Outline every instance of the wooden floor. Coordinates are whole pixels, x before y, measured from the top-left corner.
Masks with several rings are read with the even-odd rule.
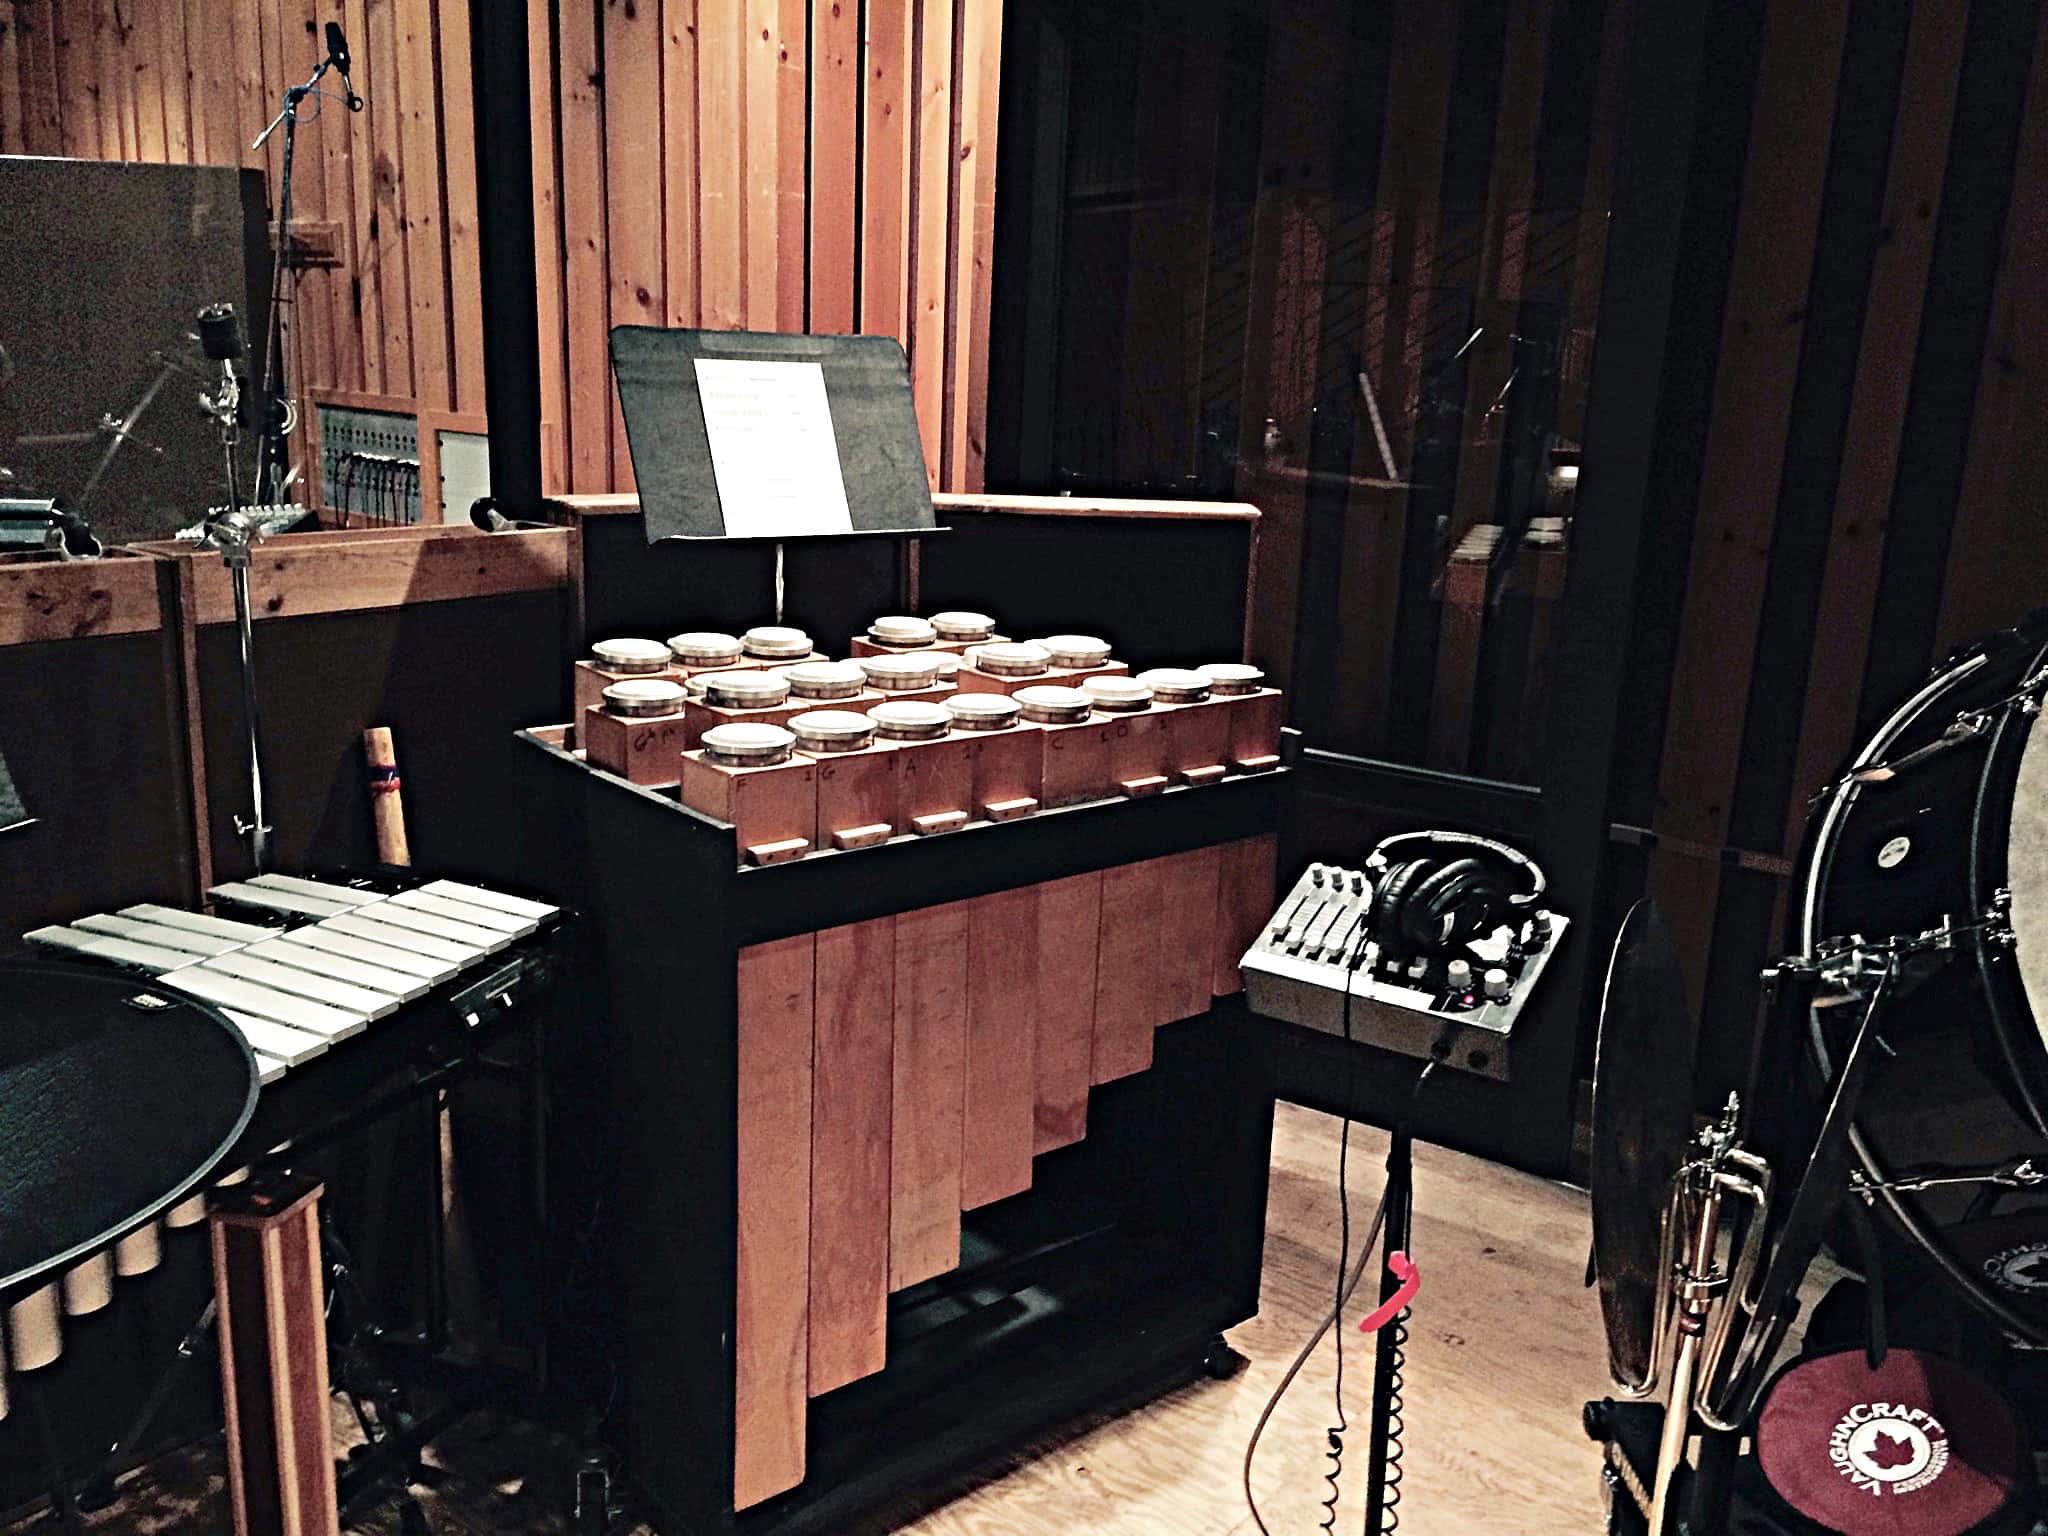
[[[1608,1392],[1597,1300],[1581,1286],[1590,1234],[1584,1194],[1439,1148],[1417,1146],[1414,1254],[1423,1275],[1406,1352],[1406,1449],[1401,1536],[1523,1536],[1532,1531],[1596,1531],[1601,1519],[1597,1451],[1579,1429],[1582,1402]],[[1330,1116],[1282,1103],[1276,1119],[1261,1315],[1228,1336],[1252,1365],[1228,1382],[1202,1381],[1039,1455],[903,1530],[924,1536],[1257,1536],[1241,1486],[1243,1453],[1259,1411],[1331,1300],[1338,1231],[1338,1122]],[[1254,1466],[1253,1487],[1266,1527],[1276,1536],[1309,1536],[1323,1517],[1325,1428],[1334,1423],[1334,1353],[1327,1338],[1269,1424]],[[1348,1536],[1363,1528],[1366,1411],[1370,1395],[1373,1347],[1355,1331],[1362,1304],[1352,1306],[1345,1352],[1345,1413],[1351,1424],[1336,1529]],[[1356,1243],[1380,1189],[1388,1138],[1377,1130],[1352,1129],[1348,1179]]]
[[[1578,1428],[1582,1401],[1606,1391],[1597,1301],[1581,1285],[1590,1229],[1583,1194],[1433,1147],[1417,1147],[1415,1254],[1424,1276],[1407,1351],[1407,1454],[1400,1529],[1404,1536],[1501,1536],[1599,1530],[1597,1453]],[[1252,1364],[1230,1382],[1202,1380],[1131,1414],[1032,1452],[972,1493],[902,1528],[927,1536],[1257,1536],[1239,1481],[1245,1446],[1261,1407],[1330,1299],[1336,1250],[1338,1121],[1283,1103],[1277,1113],[1261,1316],[1229,1336]],[[438,1536],[564,1532],[565,1451],[521,1424],[472,1420],[428,1453],[437,1470],[420,1497]],[[1252,1481],[1272,1536],[1312,1536],[1322,1516],[1325,1428],[1333,1422],[1334,1355],[1327,1339],[1269,1425]],[[121,1502],[87,1521],[98,1534],[226,1530],[217,1440],[154,1465],[124,1484]],[[1354,1332],[1371,1280],[1351,1310],[1345,1350],[1345,1415],[1352,1421],[1337,1531],[1361,1531],[1372,1345]],[[1349,1157],[1354,1243],[1360,1239],[1382,1182],[1385,1135],[1354,1128]],[[389,1505],[351,1531],[396,1536],[399,1516]]]

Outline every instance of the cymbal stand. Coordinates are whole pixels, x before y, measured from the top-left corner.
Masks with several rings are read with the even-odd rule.
[[[1701,1378],[1711,1380],[1726,1339],[1733,1301],[1746,1295],[1755,1275],[1771,1185],[1769,1168],[1739,1146],[1740,1098],[1732,1093],[1718,1121],[1697,1133],[1693,1154],[1676,1174],[1665,1218],[1660,1271],[1670,1280],[1660,1297],[1655,1337],[1661,1355],[1675,1326],[1677,1341],[1649,1511],[1649,1536],[1666,1536],[1676,1470],[1683,1463]],[[1745,1234],[1730,1271],[1721,1262],[1723,1230],[1732,1200],[1751,1207]]]
[[[221,382],[212,395],[201,395],[202,408],[217,424],[223,449],[227,505],[223,513],[208,517],[202,542],[219,552],[230,575],[239,643],[239,666],[246,737],[246,755],[251,791],[251,818],[246,823],[238,813],[234,819],[238,834],[249,839],[254,872],[261,873],[269,869],[271,826],[267,823],[253,646],[250,549],[262,536],[262,525],[254,513],[243,508],[239,496],[236,455],[239,434],[240,384],[230,364],[223,362]]]

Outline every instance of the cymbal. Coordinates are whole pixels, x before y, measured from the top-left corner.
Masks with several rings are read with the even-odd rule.
[[[1683,1159],[1692,1131],[1692,1084],[1699,1029],[1687,1005],[1677,951],[1656,904],[1645,897],[1625,917],[1612,955],[1599,1022],[1594,1079],[1590,1178],[1594,1266],[1608,1342],[1610,1373],[1625,1390],[1642,1390],[1649,1383],[1658,1295],[1669,1278],[1659,1274],[1661,1228],[1671,1182]]]

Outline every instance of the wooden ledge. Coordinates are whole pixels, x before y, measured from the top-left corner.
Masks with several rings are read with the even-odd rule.
[[[941,492],[933,495],[934,508],[941,512],[1060,517],[1087,517],[1137,520],[1195,520],[1257,522],[1262,514],[1251,503],[1086,496],[1038,496]],[[547,498],[548,504],[573,518],[638,515],[640,501],[635,493],[559,495]]]
[[[540,528],[490,534],[460,524],[281,534],[256,545],[251,562],[252,599],[257,620],[399,607],[410,604],[568,587],[574,529]],[[230,578],[218,554],[176,540],[135,546],[139,551],[190,564],[196,623],[203,625],[232,623],[234,616]]]
[[[117,550],[95,560],[65,561],[51,555],[22,553],[0,556],[0,646],[148,632],[164,627],[155,560]]]

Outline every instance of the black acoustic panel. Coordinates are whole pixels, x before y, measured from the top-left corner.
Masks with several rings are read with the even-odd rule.
[[[174,646],[161,631],[0,647],[0,750],[34,822],[0,835],[0,952],[14,952],[25,929],[144,901],[186,905],[193,895],[191,829],[184,791]]]
[[[228,168],[0,156],[0,438],[0,466],[14,471],[21,493],[66,497],[110,544],[168,537],[224,498],[222,458],[215,430],[194,407],[194,392],[218,375],[188,339],[201,306],[232,301],[240,314],[252,374],[261,343],[268,276],[261,172]],[[126,418],[156,385],[90,497],[80,502],[111,439],[97,428],[103,416]],[[167,368],[157,352],[198,371],[202,377]],[[243,474],[253,460],[252,438],[245,433]],[[83,442],[47,441],[84,434]]]
[[[495,866],[508,829],[525,814],[507,766],[517,728],[561,721],[567,716],[566,601],[560,592],[537,592],[415,604],[399,609],[264,620],[253,631],[275,867],[288,870],[374,863],[374,836],[360,735],[369,725],[389,726],[395,733],[411,853],[416,864],[476,871]],[[248,814],[235,631],[231,625],[211,625],[199,632],[198,657],[215,878],[241,879],[250,867],[247,841],[236,834],[234,816]]]
[[[695,370],[698,359],[818,363],[822,369],[854,534],[928,531],[935,525],[904,351],[887,336],[817,336],[624,326],[611,330],[610,349],[648,539],[729,537],[712,460]]]
[[[925,543],[921,556],[920,607],[926,612],[963,608],[991,613],[1002,632],[1020,639],[1063,633],[1100,634],[1133,668],[1236,660],[1242,654],[1251,523],[1224,519],[1136,519],[947,513],[948,536]]]
[[[774,621],[774,548],[747,541],[671,540],[651,543],[641,516],[621,514],[583,519],[585,642],[630,636],[660,639],[686,630],[709,629],[735,633]],[[898,544],[885,539],[808,539],[785,545],[785,621],[809,632],[818,650],[837,656],[876,616],[901,609]]]

